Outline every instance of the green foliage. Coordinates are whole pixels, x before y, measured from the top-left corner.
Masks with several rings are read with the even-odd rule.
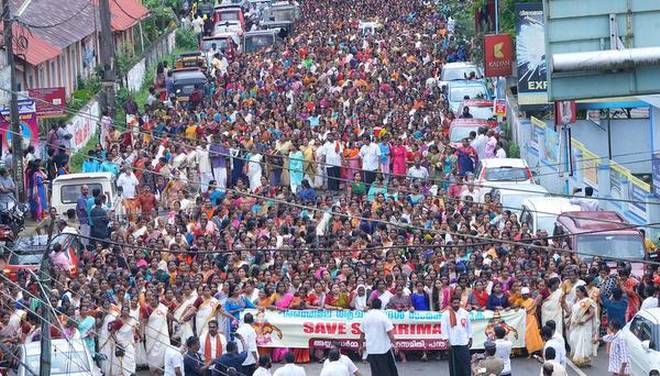
[[[510,142],[509,145],[507,155],[508,158],[520,158],[520,149],[518,145],[516,143]]]
[[[183,49],[190,50],[196,50],[198,47],[198,43],[196,34],[191,30],[187,30],[180,28],[176,30],[175,41],[176,46]]]
[[[125,77],[130,69],[135,63],[136,57],[134,53],[133,48],[128,44],[122,44],[119,48],[118,52],[115,55],[115,61],[116,75],[119,77]],[[119,83],[124,86],[123,80]]]
[[[69,166],[72,173],[82,172],[82,165],[87,155],[89,150],[91,150],[95,148],[98,141],[97,135],[93,135],[89,140],[85,146],[76,153],[72,154],[70,159]]]

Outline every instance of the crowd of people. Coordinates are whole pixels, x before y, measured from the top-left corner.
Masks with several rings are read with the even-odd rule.
[[[40,161],[31,157],[34,217],[60,221],[59,231],[78,235],[84,247],[75,268],[62,247],[52,247],[50,301],[56,311],[51,329],[54,338],[81,338],[106,375],[131,375],[145,365],[153,374],[200,375],[234,372],[269,376],[271,362],[287,363],[272,374],[280,376],[305,374],[295,363],[325,360],[331,370],[322,375],[354,375],[358,372],[351,360],[336,349],[329,351],[258,347],[249,309],[278,310],[301,309],[359,310],[382,309],[449,312],[442,324],[452,329],[468,311],[522,309],[526,311],[525,354],[542,356],[558,376],[567,359],[579,366],[587,366],[598,351],[606,321],[618,329],[643,306],[658,306],[659,271],[648,265],[643,275],[632,276],[629,263],[612,268],[598,256],[586,262],[563,242],[542,231],[535,233],[510,209],[493,200],[478,202],[480,188],[471,177],[478,159],[504,157],[506,141],[500,132],[480,132],[456,147],[446,138],[453,117],[436,82],[445,62],[469,58],[470,46],[432,1],[417,0],[315,1],[301,1],[301,17],[289,39],[271,48],[233,57],[224,69],[213,70],[211,94],[196,107],[157,96],[154,88],[142,109],[130,100],[126,107],[130,122],[115,125],[107,112],[101,120],[101,140],[83,164],[83,172],[107,171],[116,175],[123,207],[112,207],[101,190],[82,186],[75,213],[49,212],[45,193],[49,176],[68,173],[67,136],[55,129],[49,140],[52,168],[42,173]],[[0,339],[9,347],[40,339],[40,319],[49,306],[39,298],[39,281],[29,273],[20,273],[15,283],[2,275]],[[472,338],[450,335],[452,375],[469,374],[471,368],[456,366],[468,361]],[[503,336],[496,333],[475,373],[492,357],[503,353],[501,375],[513,373]],[[382,22],[383,28],[366,37],[358,29],[359,20]],[[412,357],[431,361],[438,353],[396,351],[400,361]],[[155,83],[167,86],[168,68],[161,65]],[[382,357],[371,357],[372,366],[383,366]]]

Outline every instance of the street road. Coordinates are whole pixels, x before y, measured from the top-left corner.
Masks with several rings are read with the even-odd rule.
[[[399,376],[442,376],[449,375],[448,362],[444,360],[442,361],[431,361],[427,362],[411,361],[404,363],[398,362]],[[577,372],[569,367],[569,375],[574,376],[600,376],[607,375],[607,355],[603,347],[600,347],[598,357],[593,360],[592,367],[583,369]],[[520,358],[514,358],[512,361],[512,370],[514,375],[536,376],[540,374],[540,363],[534,359]],[[320,373],[321,365],[317,363],[312,363],[304,366],[307,376],[318,376]],[[359,368],[362,375],[367,376],[372,376],[367,363],[360,362],[356,364]],[[141,376],[148,376],[149,372],[137,372]],[[274,364],[271,372],[280,367],[280,364]]]

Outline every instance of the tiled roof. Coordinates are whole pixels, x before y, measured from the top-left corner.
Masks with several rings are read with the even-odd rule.
[[[13,26],[13,43],[14,55],[23,59],[30,64],[35,66],[56,57],[61,53],[61,49],[52,45],[43,39],[18,24],[14,23]],[[0,31],[4,31],[2,23],[0,23]]]
[[[112,17],[111,24],[113,31],[124,31],[137,24],[141,20],[145,18],[149,13],[148,9],[137,0],[109,0]]]

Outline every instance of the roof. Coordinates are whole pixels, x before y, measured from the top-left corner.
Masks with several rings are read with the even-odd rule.
[[[66,352],[71,347],[77,351],[80,352],[84,351],[84,346],[81,339],[51,339],[51,348],[54,350]],[[36,340],[35,342],[25,343],[25,348],[30,355],[37,354],[41,354],[40,342]]]
[[[258,30],[250,31],[244,34],[244,37],[257,36],[266,35],[270,36],[274,36],[277,34],[276,30],[272,29],[268,29],[264,30]]]
[[[531,196],[539,194],[548,193],[548,190],[539,184],[529,183],[505,182],[498,182],[494,184],[490,184],[493,190],[497,190],[503,192],[506,194],[512,194],[527,195]]]
[[[79,173],[67,174],[59,176],[53,182],[64,181],[84,179],[90,179],[104,178],[111,179],[113,178],[113,174],[109,172],[92,172],[88,173]]]
[[[19,17],[19,21],[30,25],[49,26],[53,27],[30,27],[32,34],[61,49],[79,41],[95,32],[95,7],[87,0],[31,0]],[[27,0],[10,0],[10,6],[15,14]],[[101,22],[97,20],[97,25]]]
[[[14,36],[13,41],[14,55],[19,57],[31,65],[36,66],[48,60],[55,58],[61,53],[61,49],[51,44],[44,39],[40,37],[35,33],[32,33],[23,27],[14,22],[12,30]],[[25,37],[27,48],[22,47],[17,36],[21,36]],[[0,23],[0,32],[5,30],[3,28],[3,23]]]
[[[206,79],[206,78],[205,74],[198,69],[187,69],[183,68],[185,69],[176,70],[172,71],[173,80],[192,79],[190,78],[197,79],[201,78]]]
[[[486,87],[485,83],[483,81],[475,79],[476,80],[467,80],[463,79],[461,80],[453,80],[449,82],[449,86],[452,87],[468,87],[473,86]]]
[[[528,166],[525,160],[520,158],[490,158],[486,159],[479,160],[484,168],[511,167],[509,168],[523,168]]]
[[[471,118],[457,118],[459,119],[454,119],[450,125],[450,128],[459,127],[472,127],[487,126],[493,128],[497,126],[497,122],[495,121],[481,119]]]
[[[633,232],[637,232],[635,229],[630,227],[619,214],[613,211],[577,211],[575,212],[566,212],[561,214],[558,218],[558,220],[563,220],[563,223],[572,225],[576,231],[618,231],[627,230]]]
[[[492,107],[494,103],[494,101],[492,100],[480,99],[467,99],[469,100],[464,100],[462,104],[463,106],[474,107]]]
[[[453,63],[448,63],[443,65],[443,69],[448,68],[456,68],[471,67],[475,67],[477,66],[473,63],[469,62],[451,62]]]
[[[557,215],[563,212],[572,211],[579,211],[580,209],[579,205],[574,205],[570,203],[569,199],[562,197],[544,197],[534,196],[528,198],[523,201],[523,204],[533,211],[537,211],[539,215],[550,215],[551,212]]]
[[[135,25],[140,21],[148,16],[149,12],[148,9],[137,0],[109,0],[112,17],[111,24],[113,31],[124,31]]]

